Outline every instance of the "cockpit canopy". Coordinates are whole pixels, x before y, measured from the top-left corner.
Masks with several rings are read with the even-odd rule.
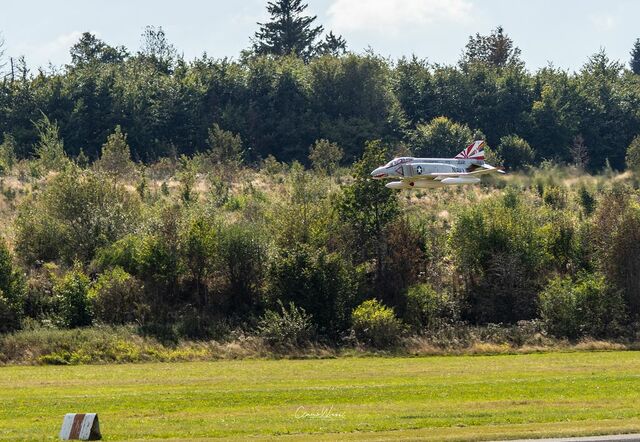
[[[384,166],[385,167],[392,167],[401,164],[409,162],[413,160],[413,158],[411,157],[399,157],[401,158],[396,158],[391,161]]]

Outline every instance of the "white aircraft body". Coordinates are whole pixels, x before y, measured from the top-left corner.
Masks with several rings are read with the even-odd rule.
[[[434,188],[454,185],[475,184],[480,182],[480,175],[505,172],[484,162],[484,141],[476,141],[468,146],[453,159],[400,157],[394,159],[385,165],[374,170],[370,175],[375,179],[400,179],[387,183],[386,187],[394,189],[429,188]]]

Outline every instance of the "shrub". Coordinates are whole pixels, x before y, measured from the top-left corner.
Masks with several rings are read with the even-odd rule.
[[[602,195],[593,218],[593,228],[597,235],[593,235],[592,242],[594,246],[598,267],[606,276],[608,281],[615,287],[621,290],[629,309],[628,311],[634,320],[640,318],[640,279],[638,275],[640,271],[640,201],[636,192],[626,185],[614,184],[612,188]]]
[[[608,289],[605,279],[602,275],[582,274],[575,283],[570,277],[557,277],[551,280],[539,297],[539,303],[540,315],[548,332],[558,337],[564,337],[572,339],[582,336],[588,336],[594,338],[606,338],[620,335],[622,326],[626,318],[625,306],[622,297],[618,291]]]
[[[543,193],[543,199],[544,203],[554,209],[559,210],[566,208],[567,200],[566,191],[563,187],[555,186],[545,186]]]
[[[387,349],[396,346],[399,342],[404,330],[404,325],[396,316],[393,309],[385,306],[377,300],[373,299],[364,302],[352,311],[352,327],[356,337],[360,342],[378,349]]]
[[[579,332],[578,319],[576,316],[576,300],[572,291],[573,285],[570,277],[556,277],[550,281],[544,291],[539,294],[539,305],[540,315],[545,325],[546,330],[551,334],[557,337],[577,338]]]
[[[140,318],[140,313],[143,311],[142,306],[142,288],[140,282],[120,267],[116,267],[100,275],[89,291],[88,295],[91,302],[93,312],[96,319],[105,323],[117,325],[131,323]]]
[[[42,118],[35,123],[36,130],[38,134],[39,140],[35,147],[35,153],[38,159],[37,165],[45,171],[53,170],[58,171],[62,170],[70,163],[68,158],[65,153],[63,141],[60,137],[59,132],[59,127],[56,121],[51,122],[47,116],[42,113]]]
[[[237,167],[242,163],[244,155],[243,143],[240,135],[221,129],[218,124],[213,124],[208,132],[207,143],[210,149],[207,153],[207,157],[212,164],[219,164],[232,167]]]
[[[449,242],[455,262],[466,283],[467,307],[466,314],[471,321],[481,323],[514,323],[520,320],[532,319],[535,315],[536,296],[544,273],[552,264],[552,255],[549,251],[548,239],[545,235],[546,211],[541,210],[523,198],[521,193],[514,189],[507,189],[503,196],[491,198],[465,208],[458,217],[449,235]]]
[[[314,330],[312,322],[312,317],[306,313],[304,309],[296,307],[292,301],[289,305],[288,311],[279,299],[278,301],[280,312],[272,310],[267,310],[264,315],[260,318],[257,330],[259,335],[264,338],[269,345],[275,348],[281,348],[302,347],[310,342]]]
[[[0,174],[5,173],[11,170],[16,162],[16,145],[14,137],[10,134],[4,132],[4,136],[2,144],[0,144]]]
[[[57,299],[59,318],[60,325],[67,328],[72,328],[92,325],[92,314],[88,296],[90,281],[88,277],[84,274],[79,265],[76,264],[73,269],[69,271],[54,284],[54,295]]]
[[[274,260],[269,273],[271,290],[274,297],[285,302],[294,302],[313,316],[318,332],[335,338],[341,332],[347,330],[349,321],[348,314],[355,306],[356,285],[353,276],[354,271],[346,260],[337,254],[328,254],[324,248],[319,249],[309,246],[300,245],[289,250],[283,250]]]
[[[232,224],[221,229],[217,246],[222,275],[226,283],[228,295],[233,296],[232,307],[238,311],[247,310],[253,305],[264,276],[267,262],[267,253],[265,241],[255,225],[245,224]]]
[[[90,171],[83,171],[75,167],[69,167],[51,180],[44,191],[27,200],[21,205],[16,222],[16,252],[28,263],[61,259],[70,264],[76,259],[86,262],[90,261],[97,249],[110,243],[134,230],[139,219],[140,203],[137,195],[105,181]]]
[[[321,139],[316,141],[310,149],[309,158],[314,169],[322,173],[325,173],[330,176],[335,172],[344,155],[343,150],[335,143],[333,143],[325,139]]]
[[[25,290],[24,280],[21,275],[15,267],[13,263],[11,255],[5,243],[0,240],[0,333],[3,333],[15,330],[19,328],[22,315],[22,307]]]
[[[117,125],[113,134],[109,135],[107,141],[102,147],[102,151],[101,158],[93,164],[97,169],[117,179],[127,178],[135,172],[135,165],[131,159],[130,150],[127,140],[126,134],[123,134],[120,125]]]
[[[409,324],[413,330],[419,333],[427,329],[435,329],[444,324],[450,322],[454,322],[458,317],[457,307],[449,295],[436,292],[429,284],[421,284],[410,287],[407,293],[406,307],[404,317],[405,322]]]
[[[520,169],[533,163],[534,157],[534,151],[531,147],[528,142],[516,135],[509,135],[501,138],[500,143],[497,148],[497,154],[503,161],[505,166],[514,169]]]

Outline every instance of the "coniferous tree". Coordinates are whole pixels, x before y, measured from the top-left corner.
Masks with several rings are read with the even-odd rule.
[[[35,152],[40,166],[46,171],[52,170],[57,171],[62,170],[68,162],[68,158],[65,152],[63,141],[60,136],[58,122],[51,122],[47,116],[43,114],[39,121],[34,123],[39,137],[39,140],[35,147]]]
[[[630,65],[631,69],[634,74],[639,74],[640,76],[640,38],[638,39],[637,39],[631,52],[631,56]]]
[[[323,30],[323,26],[312,26],[318,16],[307,16],[303,14],[308,5],[303,3],[299,0],[277,0],[272,2],[268,2],[267,9],[271,16],[271,21],[264,23],[258,23],[260,27],[259,31],[255,33],[255,38],[253,42],[253,49],[256,54],[261,55],[271,54],[276,55],[286,55],[293,54],[306,60],[310,58],[316,53],[317,47],[315,42]]]
[[[325,37],[324,41],[319,44],[317,51],[319,55],[325,55],[325,54],[337,56],[346,53],[346,40],[341,36],[336,36],[331,30]]]
[[[127,142],[127,135],[122,132],[120,125],[117,125],[113,134],[109,135],[107,141],[102,147],[102,154],[100,159],[96,162],[95,167],[99,170],[114,177],[115,179],[127,177],[135,171],[135,165],[131,159],[130,148]]]

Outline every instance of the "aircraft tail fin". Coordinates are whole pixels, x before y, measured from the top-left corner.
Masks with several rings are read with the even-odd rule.
[[[484,161],[485,158],[484,153],[485,140],[478,140],[468,146],[454,158],[457,159],[464,159],[479,160]]]

